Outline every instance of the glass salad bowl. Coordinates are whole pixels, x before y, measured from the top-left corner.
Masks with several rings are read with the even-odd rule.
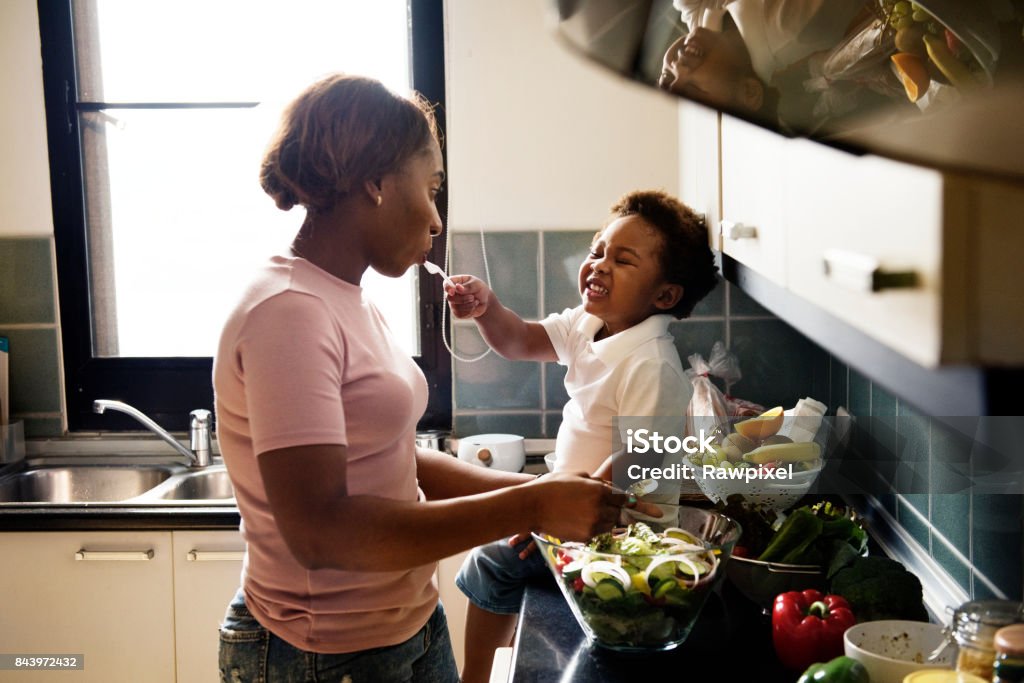
[[[686,640],[708,596],[725,577],[724,569],[742,529],[736,521],[717,512],[689,507],[661,506],[668,513],[658,521],[637,522],[596,537],[588,544],[570,542],[562,543],[549,536],[534,534],[537,545],[580,626],[592,644],[620,652],[650,652],[673,649]]]

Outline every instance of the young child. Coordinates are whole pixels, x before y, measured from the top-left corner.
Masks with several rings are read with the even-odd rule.
[[[556,471],[584,471],[610,480],[614,417],[619,416],[684,416],[693,390],[684,372],[668,326],[673,318],[685,318],[718,281],[704,223],[691,209],[662,191],[634,191],[622,197],[611,209],[611,219],[595,237],[577,276],[582,304],[537,322],[527,322],[505,307],[483,281],[469,275],[452,276],[455,287],[445,287],[453,317],[474,319],[487,344],[506,359],[556,362],[568,367],[565,384],[568,395],[556,441]],[[541,555],[528,552],[529,539],[519,536],[473,549],[455,580],[470,601],[467,617],[464,683],[487,680],[495,648],[510,644],[526,579],[546,572]]]

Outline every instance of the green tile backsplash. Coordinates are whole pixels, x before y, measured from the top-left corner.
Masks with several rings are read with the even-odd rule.
[[[63,430],[59,343],[56,311],[51,239],[47,237],[0,237],[0,335],[10,339],[10,378],[11,418],[25,421],[25,433],[27,437],[59,436]]]
[[[578,284],[578,275],[581,263],[589,252],[594,231],[566,231],[562,232],[546,232],[542,233],[544,267],[541,274],[542,290],[544,298],[542,316],[578,306],[581,300]]]
[[[939,418],[924,415],[906,402],[878,386],[834,357],[831,377],[840,383],[845,379],[852,414],[870,419],[858,421],[854,431],[855,445],[850,449],[869,454],[882,479],[894,481],[894,493],[877,495],[880,504],[963,590],[974,599],[999,598],[1022,599],[1024,564],[1022,553],[1024,509],[1021,495],[981,494],[967,490],[972,465],[980,460],[971,438],[977,419],[967,417]]]
[[[54,282],[51,258],[50,240],[46,238],[0,238],[0,324],[28,324],[32,323],[55,324]]]
[[[456,435],[463,436],[494,433],[507,433],[524,435],[530,438],[541,436],[542,422],[540,414],[506,412],[498,414],[456,414],[454,420],[454,430]]]
[[[725,340],[726,322],[724,316],[717,319],[702,318],[698,319],[685,319],[671,323],[668,330],[672,335],[684,370],[690,369],[689,355],[700,354],[705,361],[709,359],[714,342]]]
[[[513,410],[530,409],[540,411],[541,407],[540,383],[541,367],[539,363],[507,360],[493,352],[475,362],[453,361],[454,391],[459,409],[490,410]],[[454,326],[455,349],[460,356],[472,358],[487,348],[474,323],[459,323]]]
[[[828,396],[829,356],[823,350],[780,320],[774,318],[760,319],[729,320],[730,347],[740,360],[742,379],[734,385],[732,394],[769,407],[779,405],[792,408],[800,398],[808,396],[822,398]]]
[[[0,335],[10,339],[10,359],[11,412],[15,415],[26,413],[58,413],[61,409],[60,384],[58,370],[58,345],[57,334],[55,328],[31,329],[6,329],[0,324]]]
[[[540,234],[535,232],[487,232],[484,238],[488,269],[484,267],[483,251],[481,247],[481,235],[477,233],[455,233],[450,236],[452,240],[452,264],[448,271],[454,274],[471,274],[487,282],[486,272],[490,273],[490,286],[504,305],[525,318],[535,319],[540,315],[538,294],[539,290],[538,261]]]

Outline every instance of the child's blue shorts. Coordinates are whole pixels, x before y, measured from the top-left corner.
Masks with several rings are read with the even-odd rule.
[[[549,573],[539,549],[535,549],[526,559],[520,559],[518,555],[528,544],[528,540],[514,547],[505,538],[473,549],[467,557],[456,577],[455,583],[473,604],[487,611],[500,614],[515,614],[519,612],[526,584],[529,580]]]

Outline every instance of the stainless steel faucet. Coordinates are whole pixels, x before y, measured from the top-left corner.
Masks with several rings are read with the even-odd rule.
[[[209,466],[212,454],[211,437],[212,411],[204,409],[193,410],[190,414],[190,448],[187,448],[150,418],[136,408],[120,401],[99,399],[93,402],[94,413],[102,414],[108,409],[122,412],[134,418],[170,445],[179,453],[188,459],[191,467],[199,468]]]

